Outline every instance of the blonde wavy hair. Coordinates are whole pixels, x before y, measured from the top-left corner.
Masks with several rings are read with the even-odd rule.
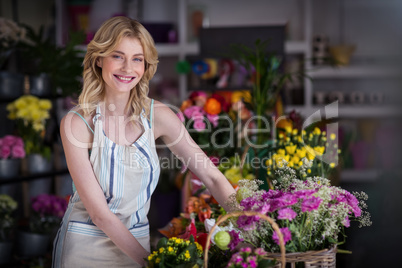
[[[105,93],[105,83],[102,77],[102,69],[96,65],[97,61],[100,57],[106,57],[112,53],[123,38],[129,37],[138,39],[143,47],[144,55],[145,72],[142,78],[136,86],[130,91],[130,95],[126,110],[131,120],[137,120],[143,108],[147,116],[149,116],[150,106],[150,100],[148,96],[149,90],[149,81],[154,75],[157,69],[158,57],[153,38],[143,25],[137,21],[123,16],[118,16],[111,18],[104,22],[96,33],[92,41],[88,44],[86,53],[83,63],[84,67],[83,72],[83,89],[78,100],[79,107],[83,110],[84,115],[90,115],[95,111],[96,105],[104,99]]]

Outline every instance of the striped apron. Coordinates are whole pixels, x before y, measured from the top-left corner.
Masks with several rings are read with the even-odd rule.
[[[100,106],[98,105],[94,119],[95,130],[90,159],[95,175],[103,192],[109,208],[125,225],[131,233],[146,250],[150,251],[149,226],[147,216],[150,206],[151,196],[158,183],[160,168],[155,146],[154,134],[151,128],[152,124],[142,112],[141,117],[145,132],[130,146],[117,145],[104,134],[102,121],[103,117],[100,112]],[[75,188],[74,193],[71,197],[60,227],[54,241],[52,267],[132,267],[141,267],[118,248],[91,220]],[[152,101],[150,118],[152,122],[153,100]]]

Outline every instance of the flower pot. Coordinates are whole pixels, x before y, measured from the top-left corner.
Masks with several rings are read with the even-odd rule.
[[[332,57],[336,62],[336,65],[341,66],[345,66],[349,65],[350,59],[356,48],[354,45],[339,45],[337,46],[333,46],[329,47],[329,51]]]
[[[21,163],[21,159],[0,159],[0,180],[5,179],[12,178],[18,176],[20,169]],[[14,197],[16,190],[17,185],[13,184],[6,184],[0,186],[0,194],[7,194]]]
[[[39,97],[46,96],[50,96],[51,94],[51,81],[49,75],[45,73],[41,73],[40,75],[32,76],[29,77],[30,91],[31,94]]]
[[[5,242],[0,242],[0,265],[3,265],[11,262],[12,253],[13,247],[13,243],[9,241]]]
[[[45,255],[47,253],[49,246],[50,236],[46,234],[40,234],[23,231],[18,231],[16,243],[17,256],[24,258],[29,258],[41,256]]]
[[[0,72],[0,98],[7,99],[13,99],[23,95],[24,87],[24,76],[21,74],[17,73],[13,73],[5,71],[1,71],[3,72]]]
[[[52,164],[51,160],[48,160],[39,154],[32,154],[27,156],[27,167],[30,174],[35,174],[52,171]],[[44,193],[50,193],[51,189],[52,182],[50,177],[45,177],[43,178],[39,178],[34,180],[29,183],[29,197],[31,198]]]

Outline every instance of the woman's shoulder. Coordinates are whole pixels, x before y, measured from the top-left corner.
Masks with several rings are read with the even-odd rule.
[[[94,131],[93,130],[93,124],[92,119],[94,115],[92,113],[90,114],[85,114],[84,110],[80,107],[77,105],[71,109],[63,116],[62,121],[63,126],[68,127],[70,127],[74,130],[78,130],[78,133],[85,130],[91,131],[90,130]]]

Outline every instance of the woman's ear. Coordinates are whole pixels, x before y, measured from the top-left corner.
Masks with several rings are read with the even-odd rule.
[[[102,62],[100,58],[99,57],[96,61],[96,65],[100,68],[102,68]]]

